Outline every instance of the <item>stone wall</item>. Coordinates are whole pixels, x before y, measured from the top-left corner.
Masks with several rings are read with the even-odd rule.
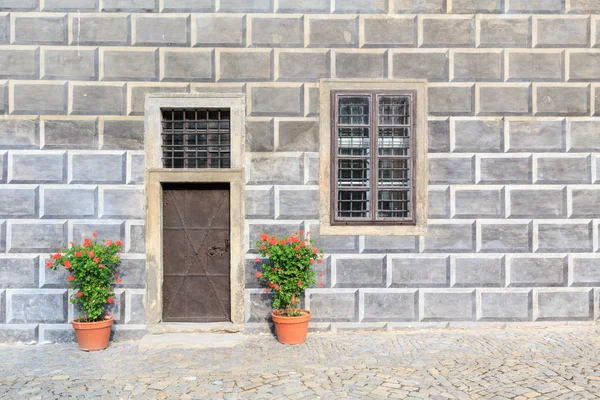
[[[48,253],[93,233],[125,241],[123,280],[118,289],[120,308],[113,310],[119,323],[116,337],[136,337],[144,331],[144,202],[143,105],[146,92],[245,92],[247,96],[247,264],[246,317],[248,330],[264,329],[269,300],[256,285],[254,254],[250,246],[260,232],[283,234],[300,229],[308,230],[329,255],[321,269],[324,285],[307,291],[306,305],[314,311],[314,329],[393,328],[416,326],[593,321],[598,317],[600,180],[600,3],[595,0],[0,0],[0,341],[25,340],[56,341],[73,339],[68,323],[75,313],[68,301],[64,276],[43,268]],[[320,237],[318,226],[318,81],[322,78],[424,78],[429,81],[430,221],[426,237]]]

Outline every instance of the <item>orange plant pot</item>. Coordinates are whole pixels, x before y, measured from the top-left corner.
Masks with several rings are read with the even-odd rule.
[[[308,325],[311,318],[311,312],[308,310],[299,310],[307,314],[298,317],[278,316],[279,311],[273,311],[271,315],[275,325],[276,334],[279,342],[283,344],[287,344],[291,345],[304,343],[306,340],[308,329]]]
[[[87,351],[97,351],[106,349],[109,345],[111,328],[115,320],[111,317],[103,321],[83,323],[85,322],[72,321],[72,324],[75,331],[80,350]]]

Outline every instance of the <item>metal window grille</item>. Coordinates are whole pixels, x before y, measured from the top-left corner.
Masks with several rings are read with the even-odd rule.
[[[231,130],[229,109],[187,109],[174,108],[170,109],[162,109],[162,145],[163,167],[168,168],[230,168],[230,142]]]
[[[415,111],[416,91],[333,91],[332,96],[332,183],[332,224],[414,224],[414,150],[415,140],[412,134],[415,130]]]

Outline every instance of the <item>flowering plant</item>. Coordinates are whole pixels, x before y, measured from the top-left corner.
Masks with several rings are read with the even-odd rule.
[[[119,251],[122,247],[122,243],[118,241],[107,240],[103,242],[97,242],[97,233],[93,233],[94,241],[85,238],[82,244],[75,246],[73,242],[70,243],[71,247],[67,249],[63,249],[61,253],[51,254],[52,261],[47,261],[46,267],[56,271],[59,267],[64,267],[69,274],[66,279],[70,288],[76,291],[71,298],[71,303],[80,305],[84,313],[77,321],[82,322],[96,322],[104,319],[106,305],[114,302],[115,295],[112,286],[115,282],[121,282],[116,270],[120,260]]]
[[[262,233],[256,244],[260,256],[268,258],[269,263],[262,263],[263,272],[257,272],[256,277],[262,280],[265,285],[265,293],[274,293],[273,308],[279,311],[279,315],[298,316],[303,315],[299,308],[301,297],[305,289],[309,287],[315,283],[315,273],[312,267],[315,263],[322,264],[324,253],[314,246],[313,241],[308,236],[310,232],[305,233],[300,231],[288,237],[279,238]],[[262,261],[258,257],[257,262]]]

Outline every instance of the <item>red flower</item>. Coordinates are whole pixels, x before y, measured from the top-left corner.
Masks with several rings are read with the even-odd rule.
[[[113,303],[114,302],[114,298],[110,297],[107,299],[108,304],[109,303]]]
[[[99,263],[100,262],[100,258],[97,257],[92,260],[96,263]]]
[[[275,286],[275,290],[278,291],[280,290],[280,286]]]
[[[71,246],[74,246],[74,242],[72,241],[70,242],[69,242]]]
[[[264,233],[263,232],[260,236],[260,239],[264,241],[268,240],[269,239],[268,235],[267,235]]]
[[[322,258],[319,258],[317,261],[318,264],[322,264],[323,261]]]
[[[114,243],[118,246],[122,246],[122,242],[119,240],[118,240]]]
[[[90,257],[94,257],[94,252],[92,251],[88,253],[89,258]]]
[[[76,252],[75,255],[75,257],[81,257],[82,255],[82,253],[80,252]]]
[[[275,240],[270,240],[269,243],[271,245],[276,245],[277,243],[277,241]]]
[[[46,262],[46,267],[51,267],[53,264],[53,262],[49,261]]]
[[[106,246],[111,246],[113,243],[113,241],[111,240],[107,240],[106,242]]]
[[[295,242],[294,241],[294,237],[292,236],[288,238],[288,242],[291,243]]]
[[[119,274],[117,272],[115,275],[115,278],[119,279],[117,278],[119,278]]]
[[[310,264],[313,265],[315,261],[313,260],[315,259],[310,259]]]
[[[82,292],[78,292],[77,295],[78,299],[79,298],[83,296],[83,293]]]
[[[323,282],[321,282],[323,281],[319,282],[319,286],[322,287],[323,286]]]
[[[296,254],[297,259],[298,258],[301,258],[301,255],[300,254]]]
[[[269,289],[265,288],[264,291],[264,292],[268,294],[269,293]]]
[[[300,247],[305,247],[306,246],[305,242],[301,242],[300,245]]]
[[[295,298],[292,299],[292,304],[294,305],[299,301]]]
[[[302,286],[302,282],[300,281],[298,281],[298,285],[299,287]]]
[[[117,283],[121,283],[123,281],[121,279],[117,279],[116,281]]]
[[[301,250],[300,249],[299,245],[298,247],[297,245],[294,250],[297,251]]]
[[[299,235],[304,235],[304,232],[303,231],[299,231]]]
[[[260,278],[262,275],[262,273],[260,272],[256,272],[256,278]]]
[[[97,238],[98,234],[95,232],[91,235],[95,238]]]
[[[266,250],[266,246],[264,245],[260,245],[260,250]]]
[[[261,261],[260,258],[257,257],[255,260],[255,262],[260,262]]]
[[[75,278],[71,275],[70,274],[67,278],[67,281],[73,281],[74,279]]]
[[[65,260],[64,263],[64,265],[66,269],[70,269],[71,267],[71,265],[69,261],[67,260]]]
[[[89,238],[85,238],[83,244],[86,248],[87,247],[91,246],[91,242]]]
[[[56,253],[52,255],[52,259],[54,260],[58,260],[61,256],[61,254],[60,253]]]
[[[323,277],[323,276],[322,272],[320,275],[319,273],[319,277]]]
[[[306,232],[307,235],[310,235],[312,233],[310,232]]]
[[[105,266],[101,264],[99,264],[99,268],[103,269],[104,267],[105,269]]]
[[[316,254],[318,253],[318,249],[316,247],[314,250],[313,248],[313,253]]]
[[[283,238],[280,242],[281,245],[285,245],[286,243],[286,242]]]

